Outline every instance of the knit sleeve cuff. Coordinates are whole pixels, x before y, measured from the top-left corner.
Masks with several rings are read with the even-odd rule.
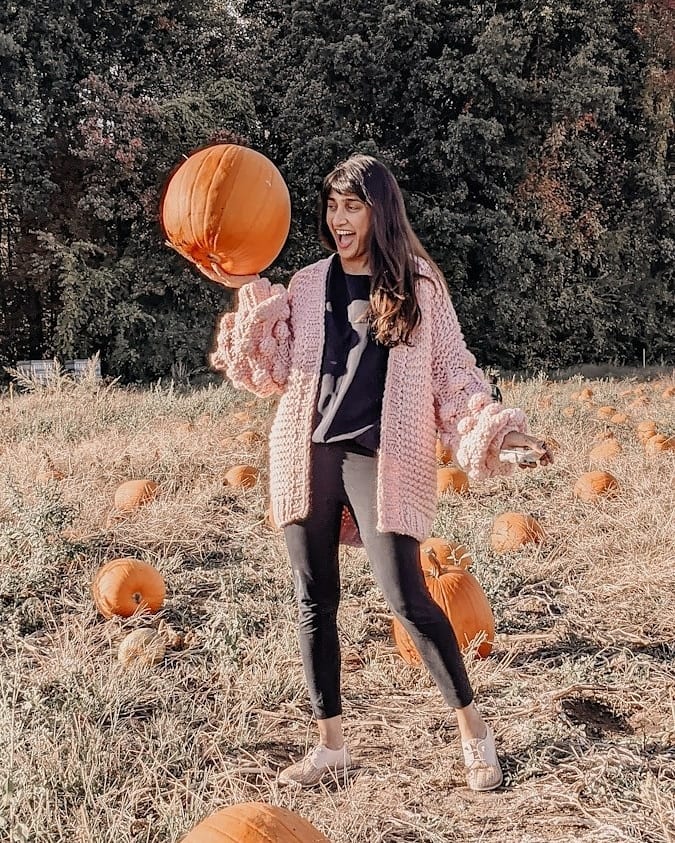
[[[239,288],[238,295],[238,308],[245,312],[250,311],[270,297],[272,286],[270,282],[267,278],[260,278],[255,281],[249,283]]]
[[[460,438],[456,456],[458,462],[471,478],[477,480],[494,476],[512,474],[515,465],[499,461],[499,455],[504,438],[510,432],[528,433],[527,419],[524,412],[517,408],[504,408],[485,394],[473,395],[468,404],[468,414],[460,420],[457,428]]]

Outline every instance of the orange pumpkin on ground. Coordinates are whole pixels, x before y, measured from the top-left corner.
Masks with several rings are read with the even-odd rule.
[[[347,507],[343,507],[341,517],[341,521],[339,537],[339,544],[355,547],[363,547],[363,543],[358,528]],[[275,530],[279,529],[274,517],[271,503],[266,512],[266,520],[271,529]]]
[[[629,421],[629,417],[624,413],[617,412],[610,417],[609,421],[616,425],[624,425]]]
[[[643,444],[658,432],[656,422],[651,419],[640,421],[636,427],[636,434],[638,438]]]
[[[586,402],[591,401],[594,393],[591,388],[586,387],[577,392],[572,394],[572,398],[582,402]]]
[[[181,843],[331,843],[328,839],[308,821],[296,813],[288,809],[261,802],[251,802],[232,805],[209,816],[192,829]]]
[[[617,479],[611,473],[601,470],[585,472],[579,477],[574,486],[573,491],[574,497],[586,502],[590,502],[602,497],[612,497],[618,494],[620,487]]]
[[[48,483],[51,481],[59,481],[65,478],[64,472],[59,469],[49,455],[50,454],[44,454],[43,461],[43,466],[36,478],[37,483]]]
[[[259,474],[258,469],[253,466],[246,464],[241,464],[233,466],[227,470],[224,476],[224,482],[228,485],[234,488],[240,488],[249,489],[255,487]]]
[[[272,263],[282,249],[290,230],[291,208],[289,191],[279,171],[271,161],[255,150],[235,144],[215,144],[194,152],[171,173],[164,190],[160,207],[160,217],[168,245],[202,269],[214,280],[220,279],[226,286],[240,286],[222,275],[245,276],[258,273]]]
[[[153,500],[156,496],[159,490],[158,484],[152,480],[145,478],[127,481],[119,485],[116,490],[114,496],[114,507],[117,511],[127,513],[131,512]]]
[[[446,567],[455,565],[466,570],[474,563],[466,547],[458,543],[453,542],[441,537],[430,537],[420,544],[420,550],[419,554],[422,567],[425,572],[429,570],[430,564],[428,561],[430,553],[433,553],[436,560],[440,563],[442,567]]]
[[[605,438],[589,452],[589,457],[593,462],[612,459],[622,453],[622,446],[613,436]]]
[[[615,407],[607,405],[599,407],[596,411],[596,417],[600,419],[609,419],[616,414],[617,411]]]
[[[505,512],[495,518],[492,525],[490,541],[494,551],[501,554],[518,550],[525,545],[541,543],[545,537],[545,533],[537,520],[528,514],[516,512]]]
[[[437,438],[436,445],[436,456],[437,462],[443,465],[447,465],[449,463],[453,461],[453,455],[451,450],[443,446],[441,440]]]
[[[667,386],[661,394],[661,398],[667,399],[675,397],[675,386]]]
[[[469,490],[469,482],[468,475],[462,469],[455,465],[446,465],[437,469],[437,493],[441,494],[447,491],[453,491],[461,494]]]
[[[92,584],[92,596],[97,607],[103,616],[107,618],[117,615],[128,617],[135,613],[144,611],[157,612],[163,604],[166,592],[165,582],[160,573],[150,564],[131,557],[125,557],[112,560],[100,568]]]
[[[660,452],[675,450],[675,436],[668,437],[664,434],[659,434],[657,433],[647,439],[644,443],[646,454],[653,455]]]
[[[484,658],[492,651],[495,634],[494,617],[490,604],[479,582],[472,574],[456,565],[442,566],[432,550],[426,556],[424,575],[427,586],[432,597],[450,621],[461,649],[465,651],[476,636],[484,634],[485,638],[477,648],[477,656]],[[417,666],[422,664],[419,654],[410,636],[398,619],[394,618],[392,624],[392,634],[400,655],[410,665]]]
[[[246,430],[235,436],[235,441],[245,445],[250,446],[260,442],[264,439],[261,434],[253,430]]]

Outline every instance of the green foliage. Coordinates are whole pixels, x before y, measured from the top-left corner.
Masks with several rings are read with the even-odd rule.
[[[45,1],[39,8],[10,1],[0,11],[0,58],[3,64],[0,124],[0,365],[12,365],[19,357],[86,356],[100,349],[104,370],[132,381],[166,376],[174,366],[203,367],[216,312],[229,305],[229,295],[164,247],[156,215],[162,185],[182,155],[208,142],[241,138],[272,157],[291,188],[294,218],[288,243],[270,274],[279,281],[322,254],[316,235],[316,195],[322,177],[339,159],[357,150],[376,154],[391,167],[402,185],[414,227],[445,272],[469,344],[483,364],[535,368],[605,360],[634,363],[646,348],[648,360],[671,360],[675,337],[673,182],[668,167],[673,125],[675,14],[666,0],[570,0],[553,4],[374,0],[345,6],[332,0],[242,0],[237,4],[140,0],[105,4]]]
[[[374,153],[391,166],[404,189],[413,226],[444,269],[469,343],[483,363],[534,367],[615,358],[634,362],[645,346],[651,358],[672,357],[675,292],[670,264],[663,260],[673,243],[672,186],[664,165],[664,100],[672,105],[673,83],[660,74],[659,107],[644,104],[656,68],[662,74],[669,62],[663,34],[639,37],[639,17],[643,32],[673,18],[663,5],[638,10],[627,3],[573,0],[554,6],[503,2],[490,7],[472,2],[379,2],[353,5],[348,16],[337,3],[294,0],[275,5],[249,0],[243,6],[254,36],[244,62],[261,68],[254,91],[258,112],[268,131],[268,145],[292,187],[295,223],[283,260],[288,270],[317,255],[313,202],[319,178],[340,158],[356,150]]]

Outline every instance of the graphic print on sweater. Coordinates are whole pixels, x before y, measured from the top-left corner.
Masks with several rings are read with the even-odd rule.
[[[370,278],[366,275],[351,275],[343,272],[339,260],[335,260],[331,271],[328,285],[325,318],[325,342],[322,363],[322,373],[317,404],[317,423],[312,438],[316,442],[334,442],[350,440],[374,452],[379,444],[380,418],[388,349],[372,340],[365,317],[369,304]]]

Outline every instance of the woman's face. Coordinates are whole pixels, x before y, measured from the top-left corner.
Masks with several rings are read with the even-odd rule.
[[[343,268],[346,272],[360,273],[369,271],[368,263],[372,209],[354,193],[342,194],[332,190],[327,199],[326,223],[333,236]]]

